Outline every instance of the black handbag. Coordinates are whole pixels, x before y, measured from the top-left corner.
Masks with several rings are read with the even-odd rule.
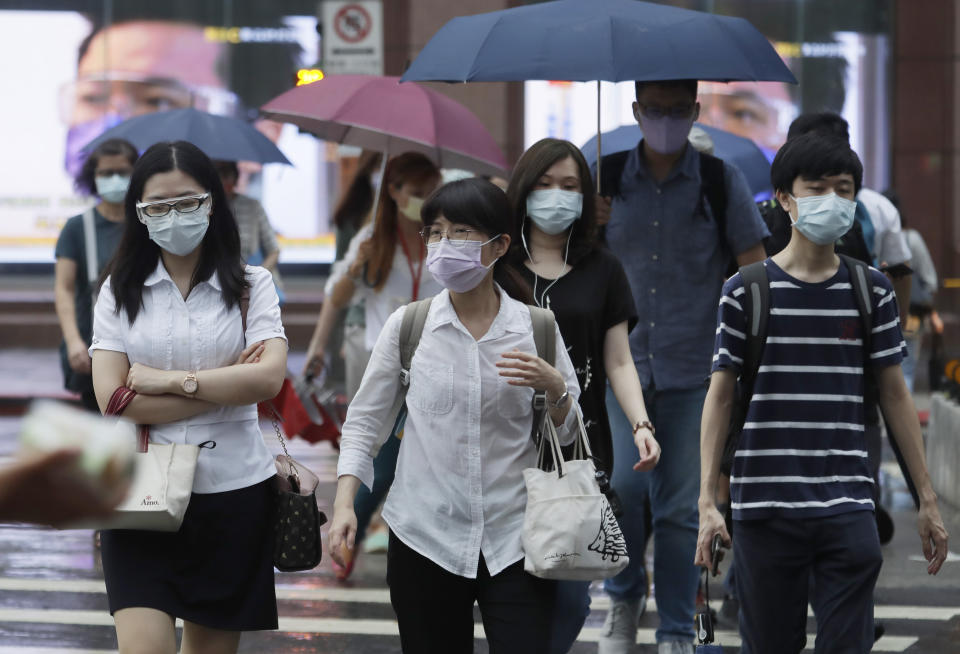
[[[315,494],[319,481],[315,474],[289,456],[276,419],[273,424],[284,453],[275,457],[277,472],[272,481],[275,494],[274,536],[273,563],[279,571],[303,571],[313,569],[321,562],[322,554],[321,527],[327,520],[325,514],[319,510]]]

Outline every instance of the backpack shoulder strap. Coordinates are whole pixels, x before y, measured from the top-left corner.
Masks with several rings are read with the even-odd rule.
[[[606,155],[600,158],[600,194],[606,197],[614,197],[619,195],[622,175],[627,160],[632,150],[627,150]]]
[[[872,287],[869,268],[864,262],[845,254],[838,254],[848,270],[856,300],[862,327],[865,358],[869,357],[872,341],[873,316]]]
[[[401,367],[401,380],[404,390],[409,385],[410,367],[421,337],[433,297],[409,303],[404,313],[400,327],[399,338],[400,359]]]
[[[551,310],[528,305],[532,323],[533,335],[538,356],[552,366],[556,364],[556,339],[555,316]],[[535,443],[539,443],[540,432],[547,414],[546,392],[542,391],[535,391],[533,398],[533,419],[531,435]]]
[[[527,305],[531,316],[534,339],[538,356],[552,366],[555,366],[556,341],[555,316],[551,310]]]
[[[725,174],[725,169],[723,160],[714,156],[700,152],[699,157],[702,195],[706,198],[719,229],[722,241],[726,243],[726,216],[727,198]]]
[[[764,347],[766,342],[770,309],[770,286],[764,262],[760,261],[740,268],[740,272],[745,292],[741,302],[747,320],[746,343],[744,361],[741,371],[741,380],[748,391],[752,395],[752,386],[757,374]]]

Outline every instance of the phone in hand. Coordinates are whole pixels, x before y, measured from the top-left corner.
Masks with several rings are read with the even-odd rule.
[[[715,577],[719,575],[719,565],[724,556],[723,543],[721,533],[716,533],[712,540],[710,552],[711,556],[711,575]]]

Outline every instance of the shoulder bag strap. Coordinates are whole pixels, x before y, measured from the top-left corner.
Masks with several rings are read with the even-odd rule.
[[[552,366],[556,366],[556,339],[555,316],[551,310],[528,305],[532,323],[533,336],[538,356]],[[535,391],[533,398],[533,421],[531,435],[535,443],[539,443],[543,427],[547,414],[546,392],[542,391]]]
[[[84,212],[82,216],[84,236],[87,274],[88,282],[94,305],[96,304],[98,293],[97,283],[99,275],[98,256],[96,238],[94,209],[91,208]]]
[[[412,359],[417,349],[431,305],[432,297],[408,304],[401,322],[399,337],[399,344],[401,369],[400,374],[401,378],[402,392],[404,396],[410,380],[410,370],[412,363]]]

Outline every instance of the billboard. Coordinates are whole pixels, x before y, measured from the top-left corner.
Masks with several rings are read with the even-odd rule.
[[[799,113],[829,111],[841,114],[850,124],[851,144],[864,162],[866,186],[883,189],[889,183],[890,117],[890,0],[771,0],[762,3],[745,0],[676,0],[662,3],[746,18],[769,39],[801,84],[741,82],[699,84],[700,122],[753,139],[770,159],[784,142],[789,124]],[[525,148],[546,136],[566,139],[580,145],[597,133],[597,83],[525,82]],[[635,123],[631,105],[635,98],[633,82],[601,83],[600,104],[600,130],[606,131],[622,125]]]
[[[241,163],[240,191],[260,199],[281,239],[282,262],[320,262],[333,260],[333,241],[327,219],[338,166],[336,149],[291,126],[256,119],[258,106],[295,85],[297,69],[316,65],[320,47],[315,2],[232,3],[213,0],[191,3],[158,3],[147,0],[60,2],[37,0],[23,9],[6,9],[0,0],[0,51],[7,93],[0,114],[0,142],[4,143],[9,162],[0,178],[0,263],[52,263],[53,247],[64,221],[97,201],[76,192],[73,181],[85,155],[82,147],[105,130],[130,117],[150,112],[191,106],[213,113],[249,119],[277,144],[294,166]]]

